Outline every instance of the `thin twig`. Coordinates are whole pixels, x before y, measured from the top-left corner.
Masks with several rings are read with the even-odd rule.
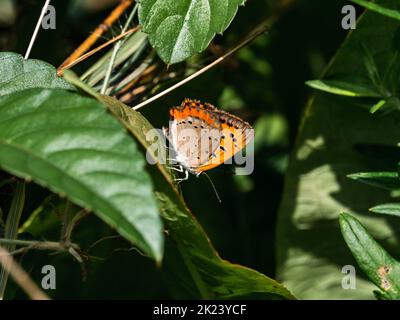
[[[137,110],[149,104],[162,97],[184,85],[222,62],[227,58],[254,40],[259,36],[267,32],[268,28],[268,24],[265,23],[260,26],[247,38],[238,45],[216,60],[208,65],[189,76],[176,84],[154,96],[140,103],[132,108],[133,110]]]
[[[119,235],[112,235],[110,236],[106,236],[101,238],[97,240],[92,244],[90,246],[87,250],[89,252],[91,250],[100,243],[107,240],[115,239],[119,239],[122,237]]]
[[[36,284],[30,277],[26,271],[16,262],[7,250],[0,246],[0,263],[4,269],[25,292],[31,299],[36,300],[51,300]]]
[[[45,4],[42,9],[41,14],[39,18],[33,34],[30,41],[29,45],[24,58],[26,60],[28,59],[35,41],[37,36],[43,19],[45,14],[46,13],[51,0],[46,0]]]
[[[28,247],[34,249],[45,250],[64,251],[68,251],[70,247],[71,248],[78,250],[79,250],[79,246],[76,244],[68,242],[62,242],[64,243],[49,241],[34,241],[22,240],[14,239],[0,238],[0,245],[4,245],[23,246]]]
[[[135,32],[140,29],[140,25],[135,27],[119,35],[96,48],[69,63],[64,66],[60,66],[57,71],[57,76],[61,76],[64,70],[69,69],[81,62],[89,57],[94,54],[117,41],[130,34]]]
[[[111,27],[114,22],[118,20],[128,7],[132,4],[133,0],[121,0],[120,4],[114,9],[111,13],[98,27],[70,56],[66,59],[58,69],[58,71],[62,72],[62,70],[79,58],[88,51],[99,38]]]
[[[72,232],[78,223],[85,217],[90,214],[90,211],[86,210],[87,209],[82,209],[74,216],[66,227],[65,230],[65,232],[62,237],[63,237],[64,241],[70,242],[71,240],[71,238]]]
[[[106,91],[110,80],[113,68],[118,52],[123,44],[122,39],[115,44],[111,57],[107,72],[106,73],[102,88],[100,92],[101,94],[105,94]],[[138,3],[136,3],[130,15],[123,28],[121,33],[122,33],[126,32],[132,22],[133,19],[138,9]]]

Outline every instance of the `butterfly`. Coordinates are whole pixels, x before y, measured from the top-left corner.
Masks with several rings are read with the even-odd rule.
[[[173,158],[175,165],[172,169],[185,173],[184,179],[177,179],[178,181],[187,180],[190,172],[197,176],[220,165],[233,157],[247,145],[252,138],[253,134],[253,130],[249,123],[227,112],[218,109],[214,106],[208,103],[203,103],[197,100],[185,99],[180,106],[170,108],[170,115],[171,119],[169,129],[163,129],[175,154]]]

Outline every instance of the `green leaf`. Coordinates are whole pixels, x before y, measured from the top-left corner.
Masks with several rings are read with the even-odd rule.
[[[296,298],[280,283],[254,270],[238,265],[229,263],[221,258],[212,245],[206,233],[190,211],[175,186],[170,170],[163,164],[156,162],[156,166],[151,171],[155,185],[157,198],[168,234],[163,269],[177,297],[229,299],[234,298],[253,298],[294,299]],[[154,129],[148,121],[139,113],[134,111],[114,98],[110,97],[97,95],[110,109],[148,151],[151,141],[147,141],[146,135],[150,130]],[[153,159],[158,159],[158,154],[149,152]],[[162,140],[157,139],[161,144]]]
[[[272,299],[294,299],[293,295],[281,284],[270,278],[254,270],[238,265],[230,263],[220,258],[204,231],[190,212],[184,205],[183,201],[172,194],[160,190],[159,195],[160,204],[170,237],[168,241],[165,258],[165,269],[177,299],[183,297],[210,299],[255,298]]]
[[[376,103],[370,108],[370,112],[371,114],[375,113],[383,107],[387,102],[388,101],[381,99],[383,100],[380,100]]]
[[[19,229],[18,232],[19,234],[24,233],[29,233],[37,239],[46,238],[48,231],[58,227],[57,232],[59,232],[59,228],[62,223],[61,217],[56,213],[66,213],[66,204],[69,200],[61,199],[57,194],[52,194],[44,199],[43,203],[33,211],[27,219]]]
[[[400,114],[396,112],[391,113],[389,117],[373,116],[366,110],[355,105],[354,99],[344,99],[339,96],[316,91],[307,106],[286,173],[285,187],[279,211],[277,233],[277,276],[300,299],[374,299],[372,292],[375,288],[371,282],[360,274],[356,276],[357,290],[344,290],[341,286],[343,275],[340,271],[343,266],[350,264],[355,265],[356,261],[344,245],[342,236],[337,223],[339,212],[346,211],[355,215],[378,241],[383,241],[394,250],[399,247],[398,235],[400,231],[400,225],[394,217],[366,214],[368,209],[378,204],[393,201],[387,191],[375,188],[347,179],[346,175],[353,172],[368,171],[394,167],[396,158],[387,166],[387,159],[383,159],[379,153],[369,156],[360,153],[355,146],[362,144],[393,146],[398,145]],[[371,12],[367,11],[358,21],[356,29],[350,32],[326,70],[323,79],[332,79],[333,75],[355,74],[368,79],[368,74],[360,54],[361,44],[369,47],[381,76],[388,67],[396,49],[393,42],[400,26],[399,22]],[[400,9],[400,1],[387,0],[379,2],[384,6],[393,5],[395,9]]]
[[[15,175],[35,182],[67,197],[80,206],[93,210],[97,215],[150,256],[160,262],[163,252],[162,224],[152,190],[152,183],[144,168],[145,163],[142,155],[134,142],[126,133],[121,125],[107,113],[106,109],[96,100],[58,89],[30,89],[0,97],[0,167]]]
[[[0,96],[15,92],[21,90],[31,88],[56,88],[74,90],[74,88],[61,78],[57,77],[55,68],[51,65],[43,61],[31,59],[26,60],[19,54],[8,52],[0,52],[0,72],[1,76],[0,81]]]
[[[140,114],[114,98],[99,94],[82,82],[71,72],[67,72],[63,75],[68,81],[104,103],[129,131],[142,145],[148,153],[149,157],[155,162],[157,170],[151,170],[157,192],[157,197],[169,236],[166,240],[166,250],[163,269],[176,297],[189,298],[216,298],[220,299],[243,298],[296,299],[282,284],[254,270],[224,261],[218,254],[212,245],[207,235],[188,208],[176,188],[171,171],[159,161],[160,154],[154,151],[150,146],[158,145],[157,150],[165,150],[162,136],[156,135],[152,141],[148,141],[146,137],[147,133],[155,128]]]
[[[386,203],[388,204],[383,204],[373,207],[369,209],[370,211],[375,213],[391,215],[398,216],[400,217],[400,203]]]
[[[390,191],[395,190],[400,188],[400,179],[397,172],[367,172],[363,173],[357,173],[346,175],[350,178],[364,183],[370,185],[384,189]]]
[[[347,82],[338,80],[312,80],[306,82],[306,86],[307,85],[315,89],[334,94],[339,95],[351,97],[381,97],[381,94],[374,89],[372,85],[369,86],[354,82],[354,83]]]
[[[216,33],[221,33],[227,29],[236,14],[239,6],[244,4],[245,0],[182,0],[178,1],[174,0],[139,0],[139,20],[144,32],[148,33],[150,42],[156,50],[165,63],[170,64],[180,62],[199,52],[203,51],[214,37]]]
[[[371,1],[363,0],[350,0],[353,2],[359,5],[364,7],[369,10],[376,12],[385,16],[399,20],[400,20],[400,11],[395,9],[388,8],[385,6]]]
[[[388,296],[385,292],[377,290],[374,290],[373,293],[376,299],[379,300],[391,300],[390,297],[391,296]]]
[[[357,261],[359,265],[368,276],[374,284],[380,288],[384,292],[384,296],[391,299],[400,299],[400,263],[388,254],[369,234],[359,221],[350,215],[348,214],[342,213],[339,219],[341,230],[344,238],[353,255]]]

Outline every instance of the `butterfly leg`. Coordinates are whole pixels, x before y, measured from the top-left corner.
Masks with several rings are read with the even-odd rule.
[[[179,183],[183,181],[188,180],[189,176],[189,172],[188,170],[184,170],[182,166],[181,165],[182,171],[183,169],[185,173],[185,177],[183,178],[175,179],[176,182]]]
[[[178,167],[169,166],[168,168],[171,170],[172,170],[182,173],[184,172],[184,170],[183,166],[179,165]]]

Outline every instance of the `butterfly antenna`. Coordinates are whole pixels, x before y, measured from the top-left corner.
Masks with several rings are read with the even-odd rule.
[[[205,172],[203,172],[208,179],[214,191],[219,202],[220,203],[222,203],[222,201],[218,193],[216,188],[209,175]]]

